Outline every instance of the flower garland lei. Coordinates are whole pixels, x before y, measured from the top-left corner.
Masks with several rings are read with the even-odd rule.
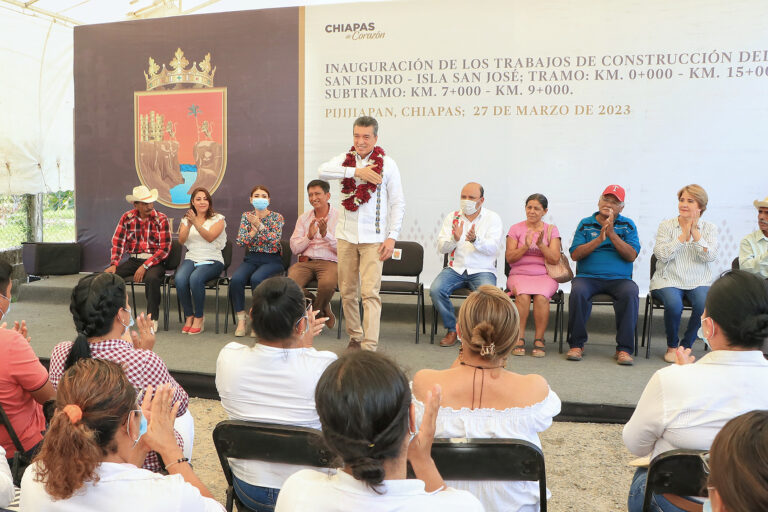
[[[357,185],[355,178],[344,178],[341,182],[342,187],[341,191],[346,197],[341,203],[347,211],[357,211],[361,205],[367,203],[371,197],[371,193],[377,189],[377,185],[372,183],[366,182]],[[375,146],[368,159],[374,164],[374,171],[382,176],[384,162],[383,157],[385,154],[383,149],[379,146]],[[353,146],[347,154],[342,166],[356,168],[356,157],[357,153]]]

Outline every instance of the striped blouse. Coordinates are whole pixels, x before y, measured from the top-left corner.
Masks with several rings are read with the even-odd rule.
[[[656,270],[650,281],[650,290],[671,287],[688,290],[701,286],[709,286],[713,280],[713,263],[717,257],[718,246],[717,241],[717,229],[714,224],[699,220],[701,236],[698,242],[689,241],[685,242],[678,241],[682,231],[677,217],[660,222],[653,251],[657,259]]]

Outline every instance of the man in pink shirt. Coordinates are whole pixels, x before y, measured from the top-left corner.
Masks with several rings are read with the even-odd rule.
[[[291,266],[287,276],[303,288],[311,281],[316,279],[318,284],[316,301],[313,307],[327,317],[326,326],[331,329],[335,324],[336,320],[331,310],[330,301],[335,291],[337,283],[337,243],[335,232],[338,219],[338,211],[329,205],[330,191],[329,183],[315,178],[307,185],[308,199],[313,208],[300,216],[290,240],[290,246],[293,253],[298,256],[298,262]]]

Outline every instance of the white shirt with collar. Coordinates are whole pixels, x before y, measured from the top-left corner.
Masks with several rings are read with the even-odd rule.
[[[502,222],[499,215],[483,206],[475,219],[471,221],[459,210],[452,212],[445,218],[438,238],[438,252],[442,254],[448,254],[448,265],[459,274],[463,274],[465,270],[470,275],[481,272],[489,272],[496,273],[496,263],[502,238]],[[454,221],[464,224],[462,234],[459,241],[455,240],[452,233]],[[476,238],[474,242],[466,241],[466,235],[474,224]]]
[[[6,458],[6,453],[3,447],[0,445],[0,507],[6,507],[14,500],[14,489],[11,471]]]
[[[368,512],[480,512],[484,510],[479,501],[467,491],[461,491],[450,488],[441,491],[427,492],[423,481],[417,479],[385,480],[381,487],[381,494],[377,494],[363,482],[341,470],[329,475],[333,471],[302,470],[289,477],[279,494],[275,511],[280,512],[306,511],[321,512],[363,511]]]
[[[633,414],[623,431],[624,442],[629,451],[638,456],[645,456],[650,454],[652,458],[666,451],[677,449],[708,450],[715,436],[728,421],[744,413],[758,409],[768,409],[768,362],[760,350],[741,351],[731,350],[714,350],[693,364],[675,365],[660,369],[653,375],[645,388]]]
[[[341,239],[353,244],[372,243],[380,243],[389,238],[397,240],[399,236],[405,211],[405,199],[398,167],[394,160],[388,156],[383,156],[382,182],[366,203],[361,205],[356,212],[349,211],[339,203],[339,217],[335,235],[337,239]],[[319,167],[319,178],[327,180],[340,180],[346,178],[354,178],[355,169],[370,166],[370,153],[364,160],[356,154],[356,168],[346,167],[342,165],[346,158],[347,153],[342,153]],[[355,178],[356,184],[360,185],[364,181]]]
[[[743,238],[740,244],[739,259],[739,268],[759,275],[764,278],[768,278],[768,238],[760,229],[749,234]]]
[[[138,510],[145,512],[224,512],[224,507],[213,499],[202,496],[197,488],[188,483],[178,474],[165,476],[142,469],[128,463],[102,462],[95,470],[99,478],[98,482],[87,482],[69,498],[61,500],[53,499],[45,490],[43,483],[35,481],[37,462],[30,466],[25,472],[21,483],[20,511],[71,512],[93,511],[130,512]]]

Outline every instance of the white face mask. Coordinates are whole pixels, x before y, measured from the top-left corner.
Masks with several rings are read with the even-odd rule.
[[[708,348],[711,348],[709,340],[704,334],[703,327],[704,322],[704,318],[702,318],[701,324],[698,330],[697,335],[698,338],[702,339]]]
[[[8,305],[7,304],[7,308],[4,312],[1,308],[0,310],[0,320],[1,320],[7,316],[10,311],[11,307],[11,302],[10,298],[2,294],[0,294],[0,298],[1,297],[7,301]]]
[[[471,200],[461,200],[460,203],[462,212],[466,215],[472,215],[477,212],[478,208],[476,202]]]

